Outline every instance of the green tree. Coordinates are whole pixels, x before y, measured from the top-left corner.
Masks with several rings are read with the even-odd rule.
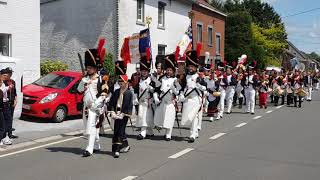
[[[248,53],[250,50],[251,43],[252,39],[251,24],[252,22],[251,17],[249,13],[245,11],[236,11],[238,12],[231,13],[227,16],[226,23],[226,27],[225,32],[226,36],[225,41],[225,57],[228,61],[232,61],[238,58],[241,54]]]
[[[105,56],[104,63],[104,69],[106,70],[110,77],[113,77],[115,74],[115,64],[113,59],[113,55],[110,53],[109,53]]]

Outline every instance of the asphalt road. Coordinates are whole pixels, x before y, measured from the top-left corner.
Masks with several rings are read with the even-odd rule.
[[[319,180],[320,176],[320,140],[320,93],[315,91],[312,102],[304,102],[301,109],[292,107],[281,106],[276,108],[271,106],[266,110],[257,109],[255,115],[243,114],[239,109],[235,109],[233,114],[224,116],[220,121],[212,123],[205,120],[199,138],[191,145],[182,138],[188,135],[188,129],[182,129],[183,137],[179,136],[179,131],[175,128],[173,141],[167,142],[162,140],[162,134],[157,133],[155,138],[138,141],[134,138],[139,132],[133,132],[129,126],[127,129],[131,150],[128,154],[121,154],[120,159],[114,159],[111,155],[111,131],[101,138],[102,146],[102,151],[88,158],[82,158],[81,154],[87,142],[83,137],[75,136],[66,136],[59,139],[22,147],[7,151],[0,151],[0,180],[113,180],[131,179],[158,180],[270,180],[300,180],[304,179],[313,180]]]

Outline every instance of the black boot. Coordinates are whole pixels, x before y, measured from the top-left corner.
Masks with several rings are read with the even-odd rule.
[[[243,102],[243,98],[239,98],[239,109],[242,109]]]
[[[278,106],[279,97],[278,96],[274,96],[274,106]]]
[[[284,105],[285,101],[285,96],[283,94],[281,97],[281,105]]]

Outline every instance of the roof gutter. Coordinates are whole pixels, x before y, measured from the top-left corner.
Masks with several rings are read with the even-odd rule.
[[[225,17],[227,17],[227,15],[217,10],[212,8],[200,3],[198,3],[199,6],[206,9],[221,15]]]

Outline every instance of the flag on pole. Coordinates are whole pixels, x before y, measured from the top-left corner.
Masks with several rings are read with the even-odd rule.
[[[139,51],[141,56],[147,56],[147,59],[150,60],[152,59],[151,54],[151,46],[150,31],[149,29],[145,29],[141,31],[140,32],[140,36],[139,47]]]
[[[140,60],[139,44],[140,38],[140,34],[138,33],[136,33],[132,35],[129,40],[129,44],[130,56],[131,64],[135,64],[139,62]]]
[[[180,56],[184,58],[181,59],[185,59],[186,53],[187,51],[192,50],[192,31],[191,24],[188,28],[188,29],[183,36],[181,40],[178,44],[179,50],[180,50],[179,53]]]

